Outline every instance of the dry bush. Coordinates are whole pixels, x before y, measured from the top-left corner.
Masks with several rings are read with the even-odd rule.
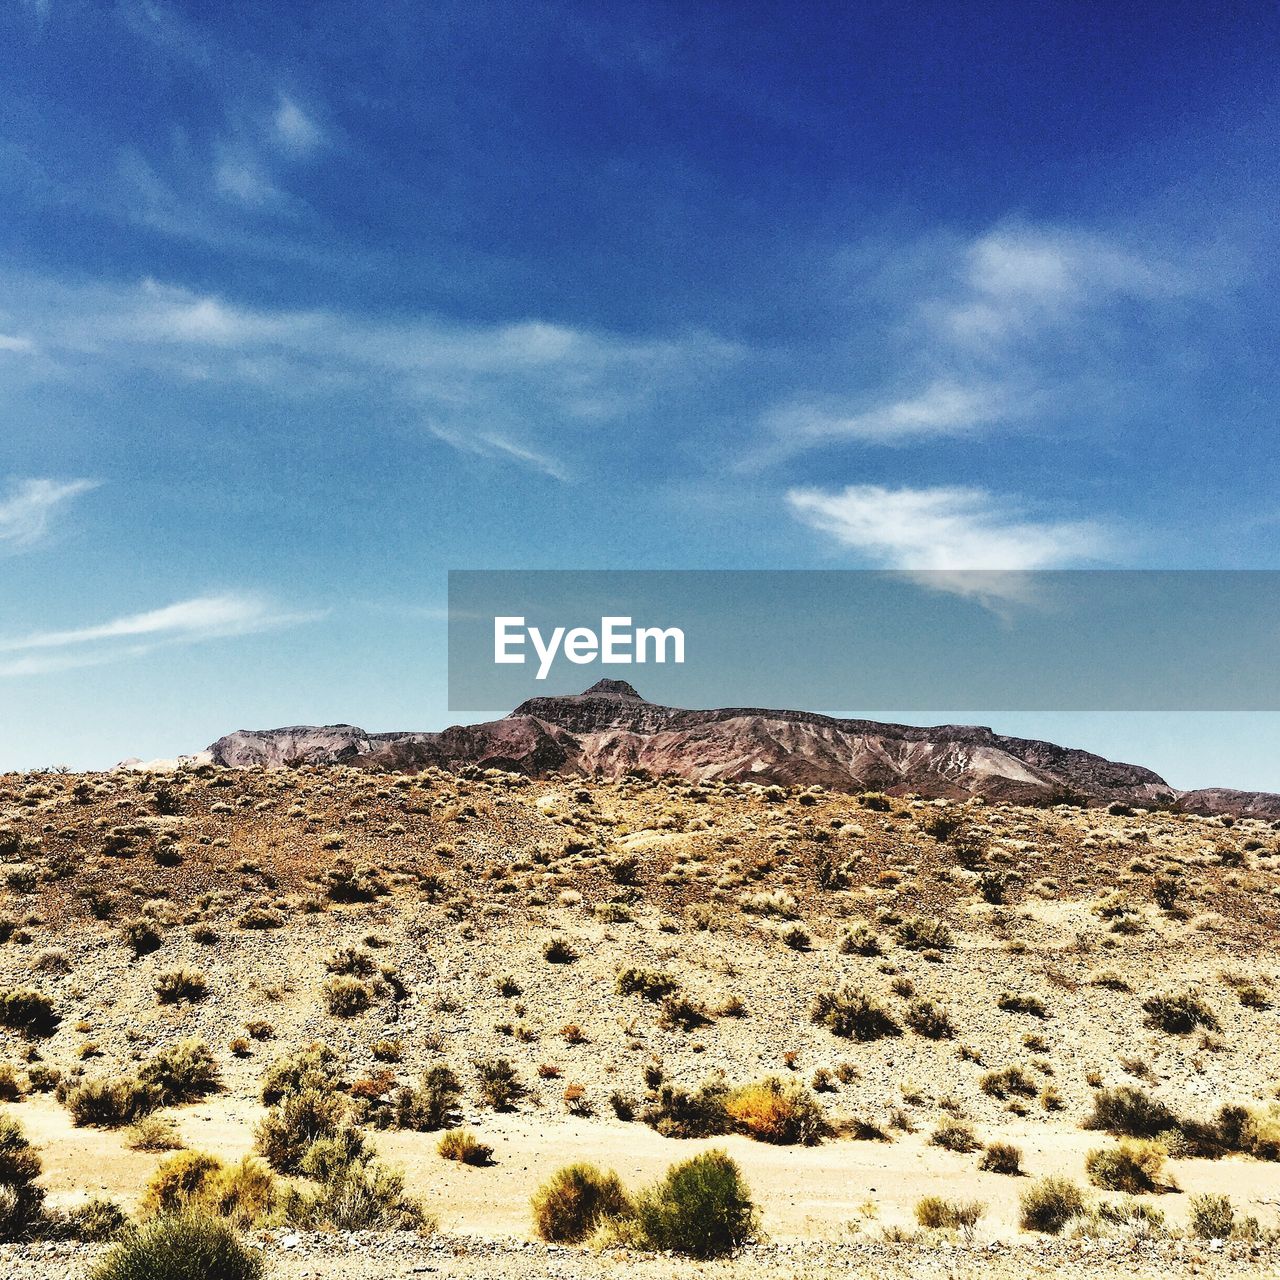
[[[724,1107],[730,1119],[739,1129],[758,1141],[784,1145],[815,1145],[831,1130],[822,1107],[809,1092],[796,1082],[784,1082],[774,1076],[761,1081],[732,1090],[724,1100]]]

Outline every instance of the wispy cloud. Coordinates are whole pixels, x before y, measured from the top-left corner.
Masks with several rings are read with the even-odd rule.
[[[282,146],[297,155],[308,155],[326,142],[325,133],[318,124],[293,98],[282,92],[279,96],[277,107],[272,121],[275,140]]]
[[[564,464],[548,455],[492,432],[484,431],[468,434],[450,430],[428,422],[427,428],[433,436],[459,451],[489,457],[505,458],[562,482],[569,481],[570,473]]]
[[[910,443],[923,438],[967,434],[999,421],[1009,410],[1010,394],[1006,387],[995,385],[965,385],[949,379],[940,379],[905,397],[849,412],[803,404],[774,409],[765,417],[768,430],[790,448],[833,441],[850,440],[889,445]]]
[[[27,278],[4,281],[11,311],[57,375],[82,379],[98,371],[145,368],[182,381],[241,383],[288,399],[346,391],[403,416],[405,410],[427,424],[425,430],[454,449],[516,465],[564,480],[572,469],[560,458],[580,432],[601,429],[680,383],[686,384],[737,357],[735,348],[698,333],[671,339],[632,338],[539,320],[470,325],[425,315],[375,317],[324,310],[277,310],[247,306],[224,298],[149,281],[133,286],[74,286]]]
[[[6,496],[0,496],[0,550],[21,551],[37,545],[47,536],[55,515],[73,499],[97,487],[98,482],[85,479],[62,481],[45,478],[29,478],[12,483]]]
[[[981,489],[964,487],[890,488],[873,485],[857,485],[831,491],[809,488],[791,489],[786,500],[796,517],[845,546],[861,553],[873,566],[892,569],[947,571],[963,570],[1024,571],[1051,568],[1092,560],[1106,553],[1110,537],[1102,526],[1089,522],[1069,522],[1030,518],[1018,505]]]
[[[297,625],[318,619],[322,613],[290,611],[256,595],[226,593],[192,598],[149,611],[125,615],[103,622],[70,629],[42,631],[0,640],[0,653],[16,654],[14,658],[0,661],[0,676],[14,677],[103,664],[144,656],[161,645],[184,644],[257,633]]]
[[[763,440],[747,456],[743,465],[756,468],[797,452],[839,442],[903,446],[934,438],[972,435],[1027,422],[1083,398],[1083,388],[1114,366],[1107,358],[1108,319],[1128,308],[1154,309],[1211,287],[1192,270],[1128,248],[1099,235],[1063,228],[1009,225],[967,241],[928,244],[918,251],[921,261],[904,291],[902,274],[893,276],[898,317],[877,336],[898,374],[890,386],[869,386],[856,393],[795,396],[762,415]],[[909,259],[912,251],[897,245],[894,252]]]

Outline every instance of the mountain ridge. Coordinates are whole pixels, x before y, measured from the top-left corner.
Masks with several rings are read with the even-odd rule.
[[[538,776],[554,774],[617,776],[638,770],[679,775],[694,781],[754,782],[845,791],[881,790],[951,800],[977,796],[996,801],[1042,804],[1064,800],[1089,804],[1174,805],[1188,811],[1280,820],[1280,795],[1216,787],[1180,792],[1152,770],[1041,740],[1010,737],[978,725],[912,726],[792,710],[739,707],[692,710],[648,702],[626,681],[602,680],[579,694],[529,698],[502,719],[436,731],[368,732],[354,725],[290,726],[267,730],[238,730],[216,740],[200,758],[228,767],[348,764],[379,771],[416,772],[426,768],[495,768]]]

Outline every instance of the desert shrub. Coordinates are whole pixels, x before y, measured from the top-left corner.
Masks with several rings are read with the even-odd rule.
[[[337,950],[329,956],[325,963],[328,971],[335,974],[361,978],[370,976],[376,968],[372,955],[359,947],[347,946]]]
[[[1245,1152],[1260,1160],[1275,1162],[1280,1160],[1280,1119],[1273,1109],[1265,1114],[1249,1110],[1240,1124],[1238,1137],[1231,1148]],[[1229,1108],[1224,1106],[1220,1111],[1216,1124],[1220,1135],[1224,1137],[1227,1126],[1226,1113],[1243,1111],[1243,1108]]]
[[[678,990],[680,984],[671,974],[630,967],[620,971],[617,980],[617,990],[621,995],[638,994],[650,1001],[657,1002]]]
[[[293,1189],[284,1195],[282,1211],[287,1220],[299,1227],[348,1231],[424,1229],[431,1224],[419,1204],[405,1195],[403,1174],[376,1161],[350,1163],[315,1192]]]
[[[642,864],[640,858],[634,855],[624,855],[612,859],[608,862],[606,869],[611,878],[619,885],[634,885],[638,883]]]
[[[52,1000],[45,994],[32,988],[11,988],[0,990],[0,1025],[30,1037],[46,1037],[53,1034],[60,1020],[54,1010]]]
[[[123,938],[130,947],[136,960],[159,949],[163,941],[163,936],[154,922],[145,918],[138,918],[123,925],[121,931]]]
[[[219,1082],[218,1067],[206,1042],[199,1037],[187,1037],[153,1055],[139,1070],[138,1075],[142,1082],[156,1089],[161,1105],[185,1102],[202,1096],[217,1089]]]
[[[207,982],[202,973],[181,969],[157,975],[154,986],[158,1001],[163,1004],[185,1001],[195,1002],[203,999],[207,992]]]
[[[1020,1226],[1025,1229],[1057,1235],[1072,1219],[1085,1215],[1085,1204],[1081,1190],[1070,1180],[1060,1176],[1050,1176],[1035,1181],[1020,1197]]]
[[[995,1098],[1004,1099],[1011,1095],[1025,1097],[1033,1097],[1037,1090],[1037,1085],[1021,1065],[1011,1064],[1000,1069],[984,1073],[979,1080],[979,1088],[983,1093]]]
[[[1109,1190],[1138,1194],[1154,1190],[1157,1185],[1156,1181],[1164,1166],[1168,1151],[1162,1143],[1148,1140],[1121,1141],[1115,1148],[1098,1148],[1086,1153],[1085,1167],[1088,1178],[1093,1185]]]
[[[290,1094],[310,1090],[328,1093],[339,1090],[343,1084],[343,1064],[339,1054],[325,1043],[318,1041],[282,1056],[272,1063],[263,1079],[260,1098],[268,1106],[278,1102]]]
[[[337,1096],[312,1088],[285,1096],[259,1123],[255,1136],[255,1148],[275,1170],[284,1173],[295,1173],[312,1142],[332,1136],[338,1131],[345,1107]]]
[[[506,1058],[491,1058],[478,1061],[475,1065],[479,1083],[479,1092],[484,1103],[497,1111],[511,1111],[525,1094],[526,1089],[512,1064]]]
[[[116,1128],[134,1121],[156,1109],[160,1102],[159,1090],[135,1077],[120,1076],[111,1078],[86,1080],[71,1086],[66,1092],[63,1100],[76,1125],[84,1127]]]
[[[25,1238],[37,1230],[42,1216],[45,1191],[36,1184],[42,1172],[42,1164],[38,1154],[28,1141],[20,1124],[7,1116],[0,1118],[0,1227],[0,1240],[13,1241]]]
[[[1007,902],[1010,878],[1006,872],[991,870],[982,873],[977,882],[978,893],[990,905],[1003,905]]]
[[[932,1001],[924,998],[911,1002],[906,1014],[907,1025],[919,1035],[935,1040],[952,1038],[955,1034],[955,1027],[947,1011]]]
[[[851,928],[846,930],[839,943],[839,949],[842,954],[855,954],[865,956],[881,955],[881,946],[878,933],[864,922],[861,922]]]
[[[423,1075],[417,1087],[404,1087],[395,1094],[385,1123],[379,1126],[420,1131],[431,1131],[448,1128],[457,1123],[459,1102],[462,1094],[461,1082],[448,1064],[438,1063],[429,1068]]]
[[[285,923],[284,916],[278,911],[269,907],[253,906],[245,910],[239,917],[237,923],[239,928],[250,931],[258,931],[282,928]]]
[[[969,1233],[974,1229],[986,1210],[986,1205],[976,1201],[951,1201],[939,1196],[927,1196],[916,1202],[915,1216],[919,1225],[928,1229],[959,1230]]]
[[[182,1214],[160,1217],[125,1235],[91,1274],[91,1280],[260,1280],[264,1269],[261,1255],[243,1245],[234,1229],[220,1218],[206,1212],[190,1212]]]
[[[771,1077],[757,1083],[744,1086],[730,1092],[724,1100],[724,1107],[731,1121],[741,1130],[758,1141],[784,1145],[815,1145],[830,1129],[824,1111],[812,1094],[800,1085]]]
[[[162,1162],[150,1182],[139,1210],[142,1219],[195,1211],[209,1212],[241,1230],[272,1224],[280,1218],[281,1186],[269,1168],[250,1155],[230,1167],[217,1158],[200,1152],[183,1152]]]
[[[306,1177],[322,1182],[330,1182],[340,1177],[354,1164],[367,1162],[371,1157],[363,1132],[353,1124],[343,1124],[330,1136],[318,1138],[309,1145],[299,1164],[299,1172]]]
[[[535,1231],[542,1240],[559,1243],[579,1243],[605,1219],[629,1214],[632,1206],[616,1174],[586,1163],[578,1163],[559,1169],[537,1192],[531,1200]]]
[[[1235,1213],[1229,1197],[1221,1194],[1208,1193],[1192,1197],[1189,1203],[1188,1221],[1192,1232],[1197,1238],[1225,1240],[1231,1237],[1235,1223]]]
[[[61,1079],[61,1070],[46,1063],[38,1062],[29,1065],[27,1069],[28,1084],[31,1091],[38,1093],[48,1093],[56,1089]]]
[[[347,903],[370,902],[387,893],[389,889],[374,869],[369,867],[354,868],[350,862],[339,860],[326,874],[326,894],[332,901]]]
[[[737,1164],[723,1151],[713,1150],[672,1166],[656,1186],[641,1193],[635,1200],[635,1218],[642,1238],[654,1249],[671,1251],[703,1260],[732,1254],[755,1236],[758,1216]]]
[[[210,1179],[224,1168],[223,1162],[216,1156],[198,1151],[182,1151],[161,1162],[149,1182],[138,1209],[143,1218],[176,1213],[189,1206]]]
[[[0,1062],[0,1101],[15,1101],[21,1099],[24,1095],[25,1091],[14,1064],[7,1062]]]
[[[703,1006],[685,997],[678,995],[671,995],[663,999],[659,1016],[659,1025],[667,1029],[679,1029],[687,1032],[708,1024],[712,1020]]]
[[[1186,1035],[1200,1027],[1213,1031],[1219,1030],[1219,1022],[1209,1007],[1193,991],[1179,994],[1154,995],[1143,1001],[1142,1007],[1146,1016],[1144,1020],[1147,1026],[1171,1034]]]
[[[789,949],[804,951],[810,948],[812,940],[808,930],[798,924],[793,924],[784,928],[778,936]]]
[[[492,1147],[482,1143],[470,1131],[463,1129],[455,1129],[445,1133],[437,1145],[437,1151],[443,1158],[477,1167],[486,1165],[490,1162],[493,1151]]]
[[[1101,1201],[1094,1211],[1099,1222],[1127,1228],[1141,1235],[1148,1235],[1162,1232],[1165,1225],[1165,1215],[1160,1209],[1127,1195],[1118,1201]]]
[[[827,1027],[835,1036],[862,1041],[873,1041],[886,1036],[901,1035],[901,1029],[889,1014],[861,990],[850,985],[845,985],[837,990],[818,993],[814,998],[810,1012],[811,1022]]]
[[[957,1153],[967,1153],[977,1149],[980,1145],[972,1127],[960,1121],[948,1121],[938,1126],[930,1136],[930,1142],[934,1145]]]
[[[873,812],[889,812],[893,809],[890,798],[882,792],[868,791],[859,795],[858,800],[861,806]]]
[[[747,895],[740,902],[740,908],[744,913],[782,919],[795,919],[800,912],[795,897],[791,894],[779,890],[772,892],[764,892]]]
[[[566,964],[574,962],[578,957],[578,953],[569,941],[562,937],[556,937],[549,940],[544,947],[543,952],[544,959],[549,963]]]
[[[1021,1163],[1022,1153],[1018,1147],[1010,1143],[997,1141],[987,1145],[984,1149],[978,1165],[980,1170],[1017,1177],[1022,1173]]]
[[[326,1008],[331,1015],[343,1017],[353,1017],[365,1011],[372,1001],[372,994],[368,985],[359,979],[345,976],[331,978],[324,983],[322,993]]]
[[[1158,876],[1153,882],[1152,890],[1153,898],[1159,907],[1166,911],[1173,911],[1182,895],[1182,883],[1179,878],[1172,876]]]
[[[694,1138],[720,1135],[728,1132],[731,1126],[726,1106],[728,1089],[720,1079],[710,1079],[693,1092],[666,1083],[658,1087],[656,1094],[642,1113],[641,1119],[663,1136],[675,1138]]]
[[[950,930],[942,921],[913,917],[900,922],[895,931],[896,939],[901,946],[911,950],[946,950],[952,946],[953,940]]]
[[[100,1243],[110,1242],[120,1237],[129,1225],[129,1218],[116,1202],[100,1197],[92,1198],[67,1208],[46,1211],[40,1234],[47,1239]]]
[[[1140,1089],[1132,1086],[1120,1086],[1115,1088],[1098,1090],[1093,1097],[1093,1111],[1083,1124],[1085,1128],[1136,1138],[1153,1138],[1162,1133],[1181,1128],[1178,1118],[1172,1110]]]
[[[1039,997],[1022,993],[1004,992],[997,998],[997,1007],[1006,1012],[1021,1014],[1043,1019],[1048,1016],[1046,1007]]]
[[[831,891],[847,888],[851,880],[849,868],[826,854],[820,854],[815,861],[814,873],[816,882],[821,889]]]
[[[184,1144],[172,1121],[166,1117],[149,1115],[141,1118],[133,1125],[125,1136],[125,1145],[131,1150],[153,1153],[180,1150]]]

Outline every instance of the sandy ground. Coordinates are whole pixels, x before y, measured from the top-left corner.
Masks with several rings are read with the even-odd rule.
[[[925,1194],[984,1201],[989,1207],[979,1230],[980,1239],[1012,1242],[1017,1236],[1018,1196],[1032,1177],[1073,1168],[1082,1183],[1085,1152],[1110,1141],[1101,1135],[1028,1123],[1003,1125],[1000,1136],[1021,1146],[1028,1177],[1014,1178],[977,1171],[975,1156],[952,1153],[930,1145],[924,1133],[905,1135],[890,1143],[837,1140],[809,1148],[769,1146],[736,1136],[684,1141],[664,1138],[642,1125],[611,1121],[486,1114],[476,1132],[496,1150],[492,1165],[475,1169],[439,1158],[436,1133],[389,1132],[372,1135],[381,1155],[406,1173],[407,1188],[437,1217],[442,1231],[493,1240],[527,1240],[530,1236],[529,1202],[535,1190],[554,1168],[581,1159],[615,1169],[629,1186],[657,1179],[671,1163],[712,1147],[726,1148],[739,1164],[761,1209],[765,1233],[776,1242],[848,1241],[853,1233],[876,1235],[880,1226],[914,1226],[914,1205]],[[160,1157],[126,1150],[121,1133],[74,1128],[67,1111],[46,1097],[7,1107],[41,1151],[51,1203],[70,1203],[95,1193],[132,1207]],[[1241,1212],[1255,1214],[1265,1226],[1280,1226],[1280,1165],[1244,1159],[1170,1161],[1170,1169],[1180,1191],[1145,1198],[1165,1212],[1171,1226],[1183,1223],[1190,1196],[1209,1191],[1228,1194]],[[210,1103],[183,1108],[174,1113],[188,1146],[234,1160],[250,1152],[259,1108]]]

